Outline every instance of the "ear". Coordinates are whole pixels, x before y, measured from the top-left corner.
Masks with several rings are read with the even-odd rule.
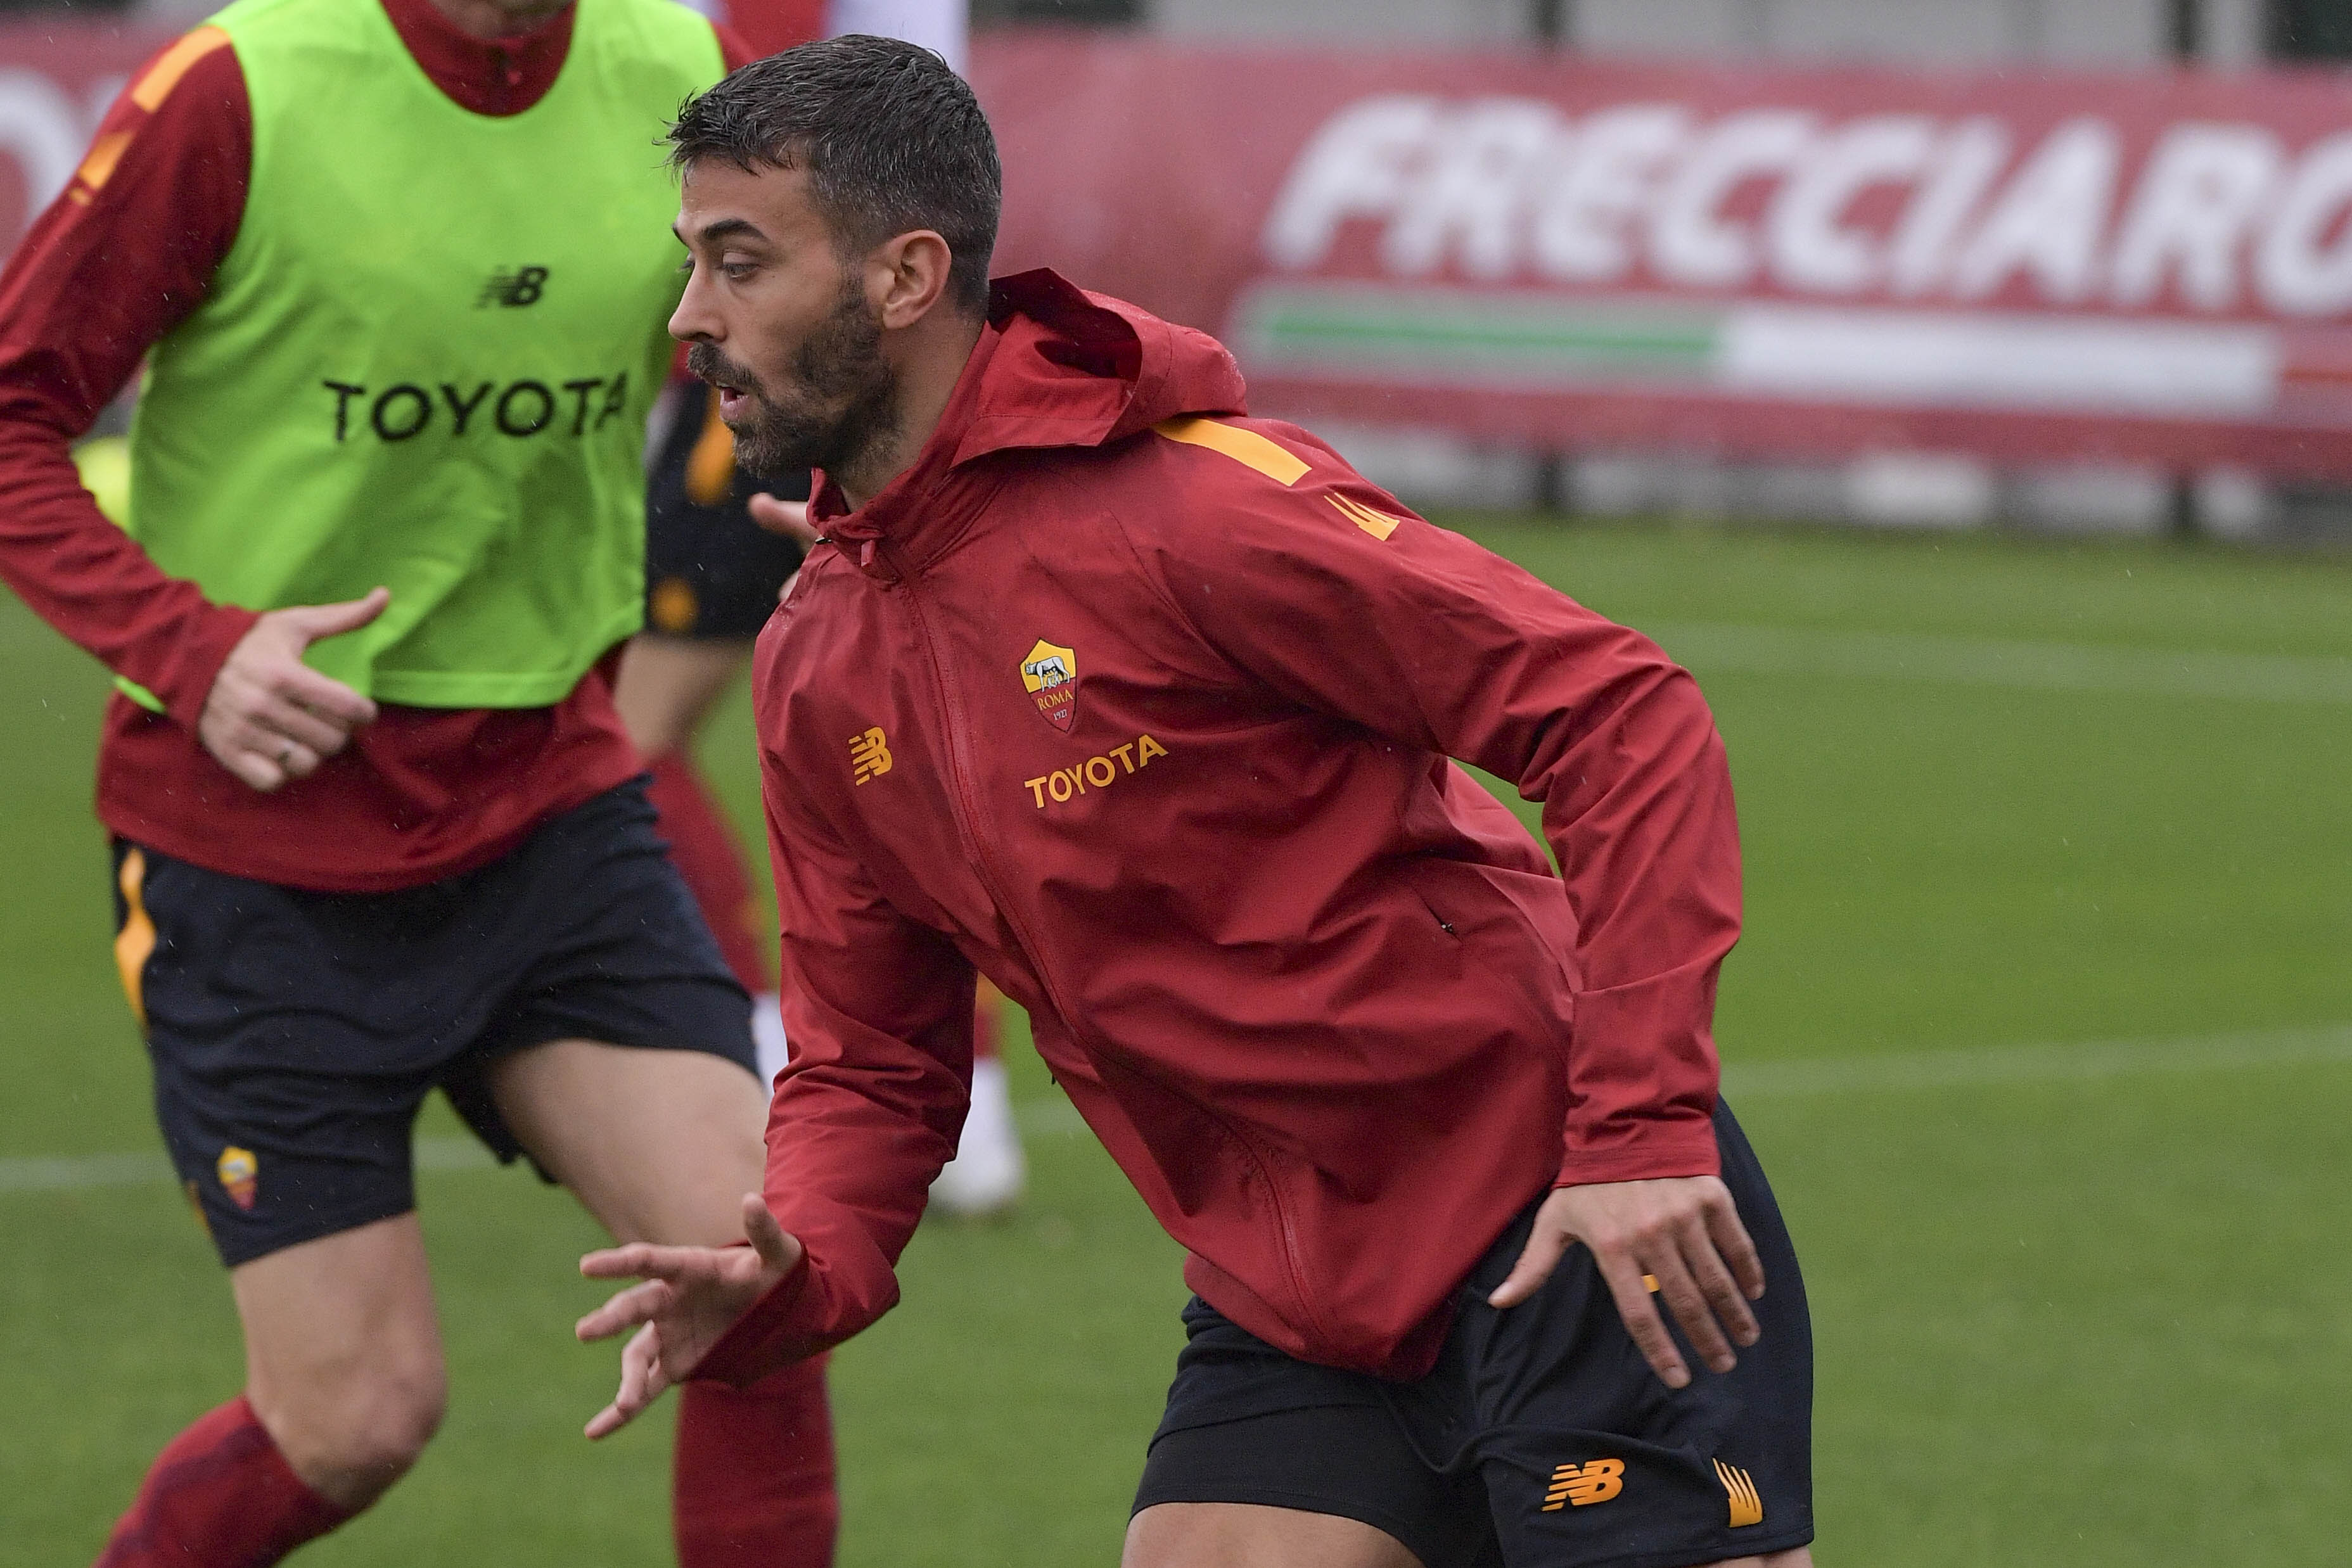
[[[931,314],[947,294],[952,257],[948,243],[935,231],[915,230],[895,236],[872,251],[867,262],[869,296],[884,329],[900,329],[909,327]]]

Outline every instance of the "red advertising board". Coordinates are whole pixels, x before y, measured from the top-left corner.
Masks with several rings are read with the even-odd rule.
[[[0,251],[12,246],[36,214],[62,190],[88,152],[93,131],[133,69],[176,36],[171,30],[62,20],[0,26]]]
[[[1008,183],[999,270],[1043,264],[1221,335],[1240,356],[1262,411],[1443,428],[1485,442],[1541,449],[1672,447],[1762,456],[1827,456],[1892,448],[1967,451],[2018,462],[2099,457],[2352,480],[2352,76],[2330,72],[2066,74],[1687,67],[1525,56],[1248,52],[1180,46],[1131,36],[1007,33],[975,38],[971,71],[1003,142]],[[0,245],[63,185],[123,76],[170,37],[151,29],[41,22],[0,31]]]
[[[2098,457],[2352,479],[2352,78],[2327,72],[2074,74],[1714,68],[1541,57],[1214,52],[1136,39],[992,39],[975,50],[973,76],[1003,141],[1009,191],[999,267],[1044,264],[1219,334],[1236,350],[1264,412],[1448,428],[1481,441],[1550,449],[1669,446],[1764,456],[1944,448],[2021,462]]]

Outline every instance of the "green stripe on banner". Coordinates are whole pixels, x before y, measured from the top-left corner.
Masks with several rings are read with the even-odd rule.
[[[1269,285],[1254,289],[1240,305],[1236,335],[1254,371],[1392,368],[1499,378],[1576,379],[1599,375],[1693,381],[1708,380],[1718,359],[1722,312],[1661,303],[1593,304],[1537,295],[1325,286]]]

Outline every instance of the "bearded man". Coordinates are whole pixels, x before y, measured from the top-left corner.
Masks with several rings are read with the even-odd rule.
[[[1715,1088],[1714,981],[1739,928],[1737,832],[1725,752],[1694,681],[1652,644],[1406,509],[1297,426],[1248,416],[1235,363],[1212,339],[1037,271],[987,283],[1000,190],[993,139],[966,86],[924,52],[869,37],[802,47],[738,71],[688,105],[671,136],[692,275],[673,322],[753,469],[823,468],[811,515],[823,538],[757,648],[757,714],[783,936],[785,1020],[797,1051],[772,1106],[765,1194],[747,1197],[742,1248],[625,1247],[583,1260],[592,1276],[642,1279],[579,1325],[591,1337],[635,1328],[607,1430],[680,1378],[743,1381],[843,1341],[896,1302],[894,1268],[964,1115],[976,973],[1025,1006],[1057,1081],[1190,1259],[1184,1348],[1126,1539],[1129,1568],[1808,1565],[1811,1341],[1798,1266],[1759,1166]],[[1507,779],[1544,807],[1545,850],[1451,758]]]

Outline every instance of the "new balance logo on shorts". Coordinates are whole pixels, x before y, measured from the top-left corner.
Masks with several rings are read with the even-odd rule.
[[[509,270],[501,269],[494,272],[481,288],[477,299],[476,308],[526,307],[539,302],[550,271],[546,267],[527,266]]]
[[[1599,1458],[1580,1465],[1572,1463],[1559,1466],[1553,1473],[1541,1511],[1556,1511],[1566,1506],[1582,1507],[1605,1502],[1618,1496],[1623,1489],[1624,1460],[1618,1458]]]
[[[1762,1523],[1764,1517],[1763,1504],[1751,1477],[1747,1471],[1717,1459],[1714,1468],[1727,1494],[1729,1501],[1729,1527],[1740,1528]]]

